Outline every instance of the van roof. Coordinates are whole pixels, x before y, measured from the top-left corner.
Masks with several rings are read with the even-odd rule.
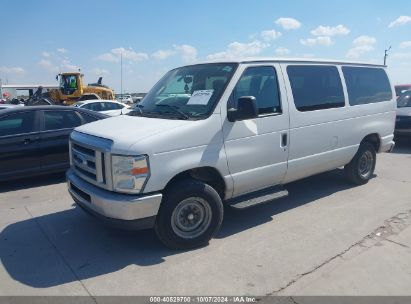
[[[248,58],[230,59],[223,59],[204,61],[196,64],[219,63],[248,63],[271,62],[281,62],[304,63],[319,63],[323,64],[324,63],[335,64],[356,65],[367,66],[386,67],[386,65],[367,62],[356,62],[341,60],[326,59],[312,58],[296,58],[274,57],[246,57]]]

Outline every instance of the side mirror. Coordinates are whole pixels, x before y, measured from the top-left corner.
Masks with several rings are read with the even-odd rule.
[[[253,96],[241,96],[237,101],[237,108],[232,108],[228,109],[227,116],[228,120],[231,122],[244,120],[251,119],[258,117],[258,110],[256,100],[257,99]]]

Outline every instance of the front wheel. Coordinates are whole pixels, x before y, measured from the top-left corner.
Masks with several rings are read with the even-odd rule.
[[[376,164],[376,152],[374,147],[370,142],[366,142],[361,144],[356,154],[349,164],[344,167],[345,174],[349,181],[357,185],[362,185],[367,183],[373,176]]]
[[[156,219],[155,230],[161,241],[168,247],[174,249],[187,249],[199,247],[207,244],[219,229],[223,219],[223,205],[221,199],[216,190],[209,185],[200,181],[194,180],[184,180],[175,184],[165,193],[163,201]]]

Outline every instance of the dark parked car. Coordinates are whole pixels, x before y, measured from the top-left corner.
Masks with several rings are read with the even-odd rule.
[[[397,112],[395,130],[395,136],[406,136],[411,137],[411,90],[409,90],[404,92],[398,97],[397,102]]]
[[[35,175],[64,171],[69,167],[69,155],[68,140],[70,132],[77,126],[109,117],[107,115],[79,108],[59,106],[38,106],[34,107],[16,107],[0,110],[0,181],[8,180]]]

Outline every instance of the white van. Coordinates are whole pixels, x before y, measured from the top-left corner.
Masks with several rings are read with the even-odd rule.
[[[67,174],[69,192],[78,205],[90,213],[115,225],[141,229],[154,227],[160,239],[168,246],[174,248],[190,248],[207,244],[220,227],[223,219],[223,204],[242,209],[283,197],[287,195],[284,184],[329,170],[344,166],[347,177],[355,184],[365,184],[373,176],[377,153],[391,150],[394,146],[393,137],[396,109],[394,89],[387,76],[384,66],[331,61],[270,59],[197,64],[181,67],[170,71],[155,85],[141,103],[130,115],[102,120],[76,128],[71,137],[71,168]]]

